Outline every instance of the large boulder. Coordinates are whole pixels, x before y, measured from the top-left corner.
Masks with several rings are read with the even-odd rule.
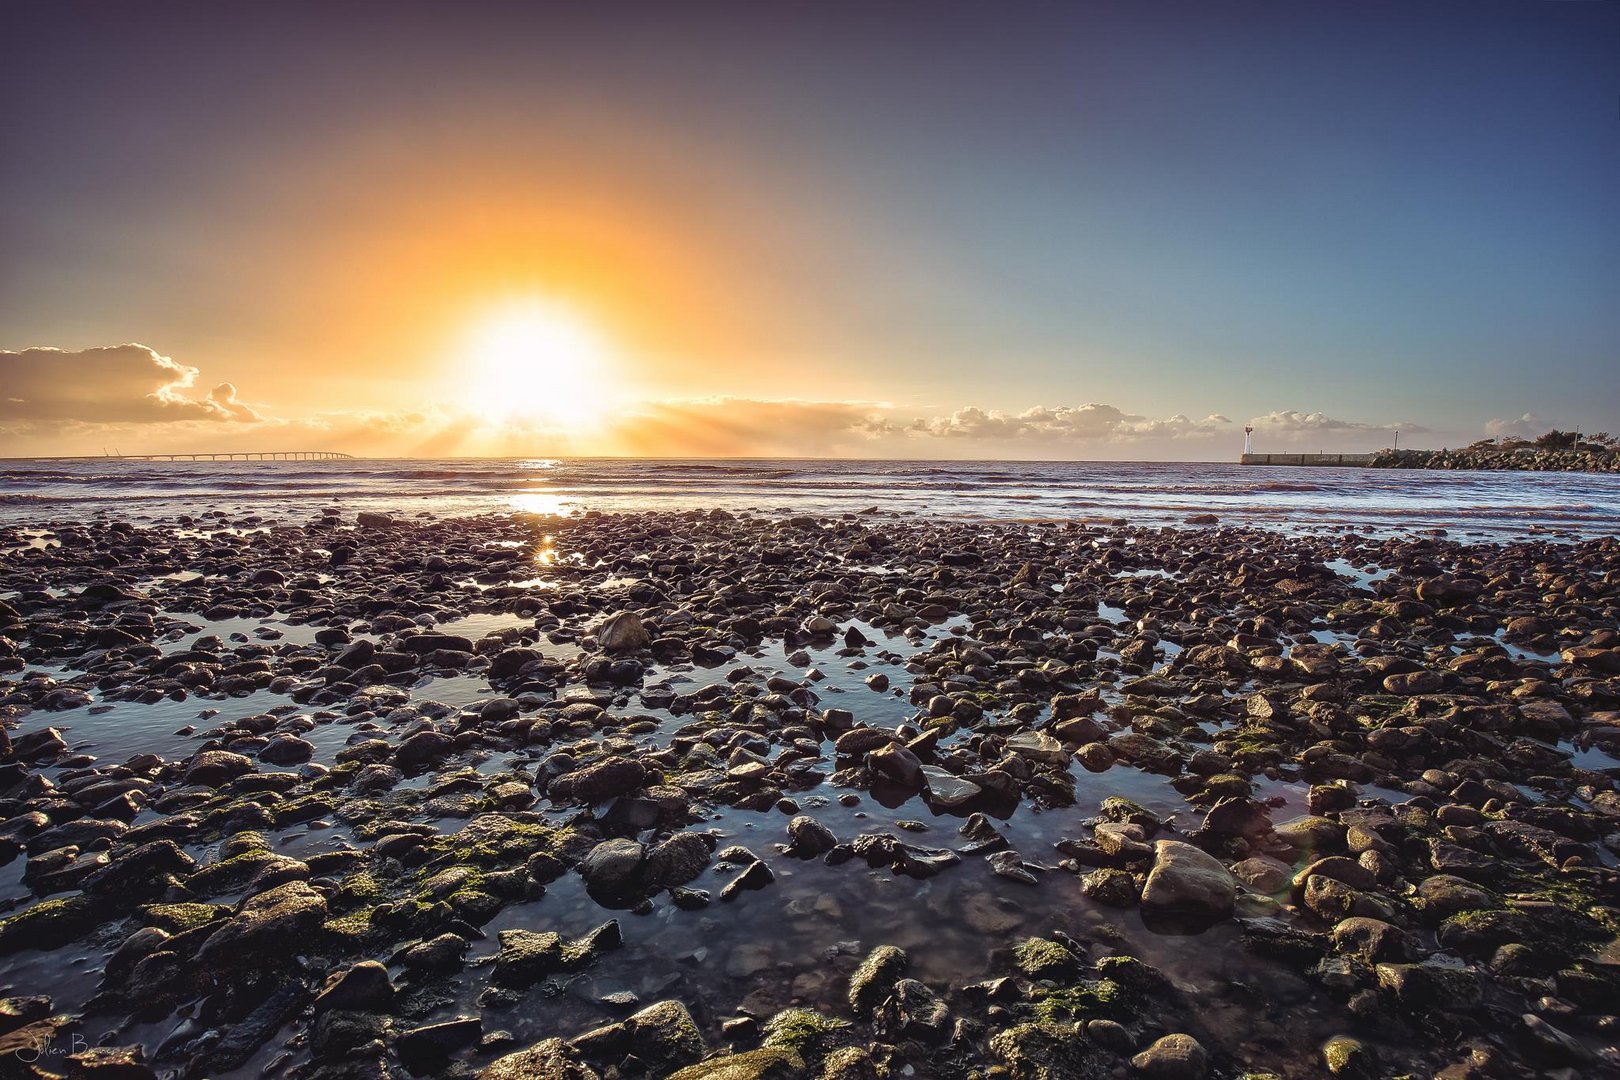
[[[1146,910],[1166,915],[1175,914],[1213,921],[1232,913],[1236,896],[1235,880],[1223,864],[1198,848],[1180,841],[1158,840],[1155,844],[1155,862],[1146,879],[1141,898],[1142,907]]]
[[[651,888],[671,888],[685,885],[700,876],[709,864],[711,853],[709,842],[698,833],[683,831],[674,834],[649,850],[642,874],[644,882]]]
[[[236,969],[258,965],[291,963],[300,952],[308,951],[319,942],[320,931],[327,915],[327,901],[304,881],[292,881],[258,894],[244,901],[233,917],[203,944],[197,955],[200,962]]]
[[[583,767],[557,777],[547,785],[546,793],[554,802],[594,804],[638,790],[646,780],[646,769],[641,763],[629,758],[610,758]]]
[[[185,774],[185,783],[217,788],[237,777],[253,771],[254,767],[252,760],[243,755],[221,750],[202,751],[194,756]]]
[[[631,1049],[636,1058],[650,1066],[654,1075],[666,1075],[703,1057],[707,1047],[701,1033],[686,1007],[680,1001],[666,1000],[649,1006],[630,1017],[627,1024],[631,1031]]]
[[[803,857],[813,857],[822,855],[836,847],[838,842],[837,837],[824,825],[809,815],[800,815],[793,818],[788,825],[788,833],[792,852]]]
[[[549,1038],[523,1050],[499,1058],[484,1067],[477,1075],[477,1080],[572,1080],[600,1080],[599,1073],[580,1060],[576,1052],[559,1038]]]
[[[632,839],[616,838],[599,842],[579,863],[578,870],[589,888],[599,893],[616,894],[631,892],[640,886],[647,851],[642,844]]]
[[[605,652],[628,652],[648,649],[651,645],[651,637],[639,615],[633,612],[620,612],[607,618],[597,630],[597,642]]]
[[[873,949],[850,979],[848,994],[849,1005],[858,1017],[865,1019],[885,1000],[903,975],[909,963],[908,955],[897,946],[883,945]]]
[[[1189,1034],[1175,1033],[1161,1037],[1131,1060],[1132,1067],[1140,1075],[1153,1080],[1201,1080],[1209,1071],[1209,1055],[1202,1045]]]

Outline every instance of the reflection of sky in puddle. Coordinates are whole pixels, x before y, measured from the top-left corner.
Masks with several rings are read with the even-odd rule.
[[[1119,625],[1129,621],[1130,617],[1124,609],[1099,601],[1097,607],[1097,613],[1099,617],[1109,623]]]
[[[1356,566],[1344,559],[1333,559],[1325,562],[1325,565],[1337,575],[1353,579],[1355,585],[1359,588],[1370,591],[1373,584],[1389,577],[1393,574],[1393,570],[1382,568],[1364,569]]]
[[[241,634],[250,642],[273,646],[277,644],[314,645],[316,634],[322,627],[312,624],[294,624],[275,617],[260,618],[249,616],[210,620],[196,614],[181,612],[159,612],[156,623],[161,629],[170,623],[177,624],[162,632],[155,643],[165,654],[189,650],[199,637],[216,636],[229,641],[236,634]],[[272,638],[259,635],[260,628],[268,628],[276,633]]]
[[[1492,640],[1503,648],[1509,655],[1518,660],[1529,660],[1555,664],[1562,662],[1558,651],[1538,651],[1509,641],[1505,638],[1506,633],[1505,629],[1496,631],[1492,636]]]
[[[435,632],[468,637],[475,641],[488,635],[514,629],[533,629],[535,622],[534,617],[511,613],[494,612],[490,613],[477,613],[450,619],[437,623],[434,627]],[[542,639],[540,647],[544,650],[548,643]]]

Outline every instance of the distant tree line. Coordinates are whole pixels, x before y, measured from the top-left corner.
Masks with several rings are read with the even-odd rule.
[[[1467,449],[1512,451],[1523,450],[1576,450],[1598,452],[1620,452],[1620,438],[1607,432],[1585,435],[1575,431],[1564,431],[1553,429],[1532,438],[1505,435],[1500,437],[1481,439],[1470,445]]]

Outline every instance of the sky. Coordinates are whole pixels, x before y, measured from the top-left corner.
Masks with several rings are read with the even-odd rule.
[[[1229,460],[1253,425],[1256,449],[1358,451],[1389,445],[1450,445],[1555,426],[1620,432],[1620,6],[1596,2],[1262,3],[850,3],[207,3],[0,1],[0,455],[317,448],[375,455],[594,454]]]

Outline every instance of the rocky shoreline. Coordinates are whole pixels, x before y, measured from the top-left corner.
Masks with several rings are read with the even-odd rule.
[[[779,519],[701,512],[437,520],[328,512],[302,525],[216,515],[159,526],[49,522],[0,530],[0,1077],[568,1078],[1201,1077],[1620,1076],[1620,712],[1620,540],[1463,545],[1441,537],[924,520],[875,515]]]
[[[1517,451],[1467,448],[1435,450],[1399,450],[1387,448],[1372,454],[1367,467],[1395,469],[1436,469],[1453,470],[1620,473],[1620,452],[1593,450],[1543,449]]]

